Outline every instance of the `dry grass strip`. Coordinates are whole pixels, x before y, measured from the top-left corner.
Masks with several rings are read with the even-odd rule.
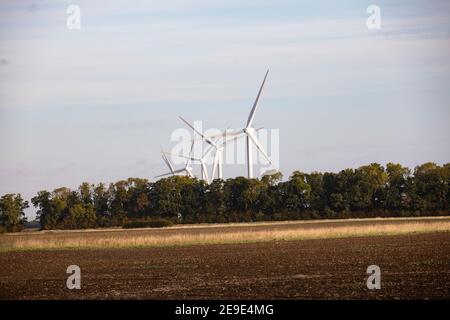
[[[35,249],[58,249],[73,248],[77,249],[90,248],[118,248],[141,247],[153,247],[187,245],[215,244],[224,243],[238,243],[268,241],[340,238],[391,235],[398,235],[416,233],[443,232],[450,232],[450,220],[431,222],[405,222],[400,224],[396,223],[379,225],[375,222],[370,225],[355,225],[347,226],[339,224],[332,226],[312,228],[265,230],[238,230],[224,233],[220,232],[212,232],[184,233],[180,230],[173,234],[146,234],[136,235],[124,233],[111,235],[107,233],[101,234],[95,237],[84,237],[82,233],[69,233],[65,236],[48,234],[43,238],[32,234],[18,237],[10,236],[0,236],[0,247],[3,251]]]

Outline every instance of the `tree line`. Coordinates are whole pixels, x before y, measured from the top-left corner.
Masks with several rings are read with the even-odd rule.
[[[250,179],[239,177],[222,180],[217,179],[208,185],[204,181],[184,176],[174,176],[153,182],[143,179],[131,178],[106,185],[102,183],[96,184],[82,183],[76,191],[65,187],[56,189],[51,192],[43,190],[30,200],[37,209],[37,216],[43,229],[74,229],[119,226],[131,221],[159,219],[166,219],[175,223],[232,222],[274,220],[365,217],[375,217],[437,215],[448,214],[450,210],[450,163],[440,166],[434,163],[427,163],[417,166],[413,171],[399,164],[388,163],[385,167],[375,163],[354,169],[346,169],[337,173],[327,172],[313,172],[308,174],[298,171],[293,172],[287,181],[283,181],[281,172],[258,179]],[[19,194],[8,194],[0,198],[0,225],[8,231],[19,231],[25,221],[24,211],[29,205]]]

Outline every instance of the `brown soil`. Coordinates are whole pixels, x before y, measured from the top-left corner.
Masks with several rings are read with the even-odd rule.
[[[272,242],[136,249],[70,250],[0,252],[0,298],[5,299],[368,299],[450,299],[450,233],[435,233],[400,236],[366,237],[358,238]],[[369,291],[366,286],[366,268],[373,264],[380,265],[382,289]],[[70,290],[66,289],[67,267],[73,264],[81,267],[81,290]]]

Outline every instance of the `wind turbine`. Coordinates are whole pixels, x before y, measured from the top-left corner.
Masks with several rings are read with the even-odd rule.
[[[269,71],[268,69],[264,78],[250,113],[248,119],[246,126],[243,131],[247,136],[247,160],[248,178],[251,179],[253,178],[253,174],[252,151],[252,141],[257,148],[263,155],[271,165],[272,163],[270,159],[264,150],[262,146],[255,135],[256,130],[252,126],[259,99]]]
[[[227,136],[234,136],[241,135],[244,133],[233,130],[229,133],[228,128],[221,133],[216,135],[207,136],[200,132],[189,122],[182,117],[180,115],[179,118],[204,140],[204,141],[210,145],[204,154],[202,159],[205,159],[208,154],[215,148],[215,152],[213,165],[212,180],[213,180],[217,169],[217,174],[219,179],[223,179],[223,151],[225,146],[228,141],[226,139]],[[221,138],[222,142],[218,143]],[[200,159],[194,159],[198,161]]]
[[[225,148],[227,143],[233,139],[235,143],[239,138],[246,136],[245,132],[242,131],[244,130],[235,130],[227,128],[226,130],[225,130],[219,134],[208,135],[207,137],[210,139],[217,139],[216,142],[219,148],[217,151],[219,154],[217,158],[218,167],[220,175],[219,178],[222,178],[222,175],[221,168],[223,156],[223,151]],[[256,129],[254,129],[254,132],[258,132],[265,127],[260,127]],[[221,138],[222,140],[219,144],[218,142]],[[211,147],[206,151],[209,152],[211,148]],[[226,139],[230,137],[232,137],[232,139]],[[213,170],[213,178],[215,172]],[[215,170],[216,166],[214,166]]]
[[[161,147],[161,151],[162,157],[164,161],[168,167],[170,171],[169,173],[162,174],[155,177],[156,178],[162,177],[170,175],[176,176],[175,175],[184,173],[188,176],[192,178],[194,177],[193,173],[192,172],[193,168],[190,165],[190,160],[187,160],[186,163],[185,167],[177,170],[174,170],[174,169],[170,162],[167,158],[164,151],[163,151]],[[190,153],[191,155],[193,148],[193,144],[192,142]]]
[[[191,155],[192,156],[178,155],[173,155],[175,156],[183,158],[188,159],[188,161],[198,161],[201,165],[201,179],[205,181],[209,184],[209,180],[207,168],[205,160],[206,160],[207,154],[206,154],[201,158],[197,158]]]
[[[218,178],[222,179],[223,175],[222,168],[222,156],[224,147],[227,142],[226,136],[237,138],[244,135],[246,136],[247,156],[247,164],[248,178],[252,180],[253,176],[252,145],[253,143],[271,165],[272,162],[257,138],[255,134],[260,128],[256,129],[252,125],[260,96],[269,72],[268,69],[264,78],[250,113],[245,128],[238,130],[230,130],[226,129],[222,134],[211,136],[207,136],[195,129],[193,125],[179,115],[179,118],[186,124],[206,142],[211,145],[205,155],[214,148],[216,152],[215,153],[212,178],[214,179],[216,167],[218,174]],[[217,143],[221,137],[223,139],[221,143]],[[217,137],[216,141],[213,140]]]
[[[257,148],[263,155],[270,164],[272,164],[272,162],[258,140],[255,134],[259,129],[256,129],[252,126],[259,99],[269,71],[268,69],[264,78],[255,100],[247,121],[245,128],[238,130],[232,131],[226,135],[238,135],[242,133],[246,134],[247,159],[247,166],[248,178],[251,179],[253,178],[253,172],[252,149],[252,144],[254,144]]]
[[[183,118],[184,117],[179,116],[180,119],[187,125],[196,133],[207,143],[210,145],[210,146],[205,153],[202,158],[204,160],[205,158],[212,149],[216,149],[213,167],[213,173],[212,177],[214,180],[215,170],[217,165],[218,171],[219,179],[222,179],[222,159],[221,154],[223,150],[223,144],[219,144],[215,141],[197,130],[192,124]],[[198,161],[200,160],[198,159],[194,159]],[[203,168],[202,171],[203,173]]]

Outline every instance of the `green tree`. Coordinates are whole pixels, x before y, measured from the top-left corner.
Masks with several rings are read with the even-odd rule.
[[[443,174],[445,178],[446,182],[447,190],[445,208],[444,206],[444,210],[450,210],[450,163],[447,163],[443,165]]]
[[[29,207],[28,202],[23,200],[20,194],[5,194],[0,199],[0,226],[10,232],[14,232],[22,230],[23,226],[26,221],[24,210]]]
[[[173,176],[165,179],[161,179],[153,183],[152,187],[150,191],[152,202],[152,210],[155,215],[167,218],[182,219],[181,206],[182,208],[182,199],[181,190],[183,185],[189,182],[192,178],[181,176]]]
[[[282,181],[283,175],[281,172],[278,171],[273,173],[264,175],[261,179],[262,182],[267,185],[271,186],[275,186],[280,182]]]
[[[449,184],[450,180],[450,164],[439,166],[433,163],[426,163],[416,167],[412,175],[409,169],[398,164],[387,163],[386,169],[376,163],[353,169],[346,169],[337,173],[327,172],[323,173],[315,172],[308,174],[298,171],[293,172],[288,181],[281,182],[282,176],[279,172],[256,179],[240,177],[224,180],[215,179],[209,186],[204,181],[184,176],[174,176],[151,183],[145,179],[131,178],[113,183],[106,188],[104,184],[92,185],[83,182],[76,191],[65,188],[58,188],[52,192],[40,191],[31,201],[37,209],[38,217],[44,229],[65,228],[86,228],[90,227],[120,225],[128,219],[137,219],[151,217],[160,217],[184,223],[194,222],[223,222],[271,219],[297,219],[315,217],[337,217],[366,216],[381,213],[385,215],[437,214],[448,213],[450,206]],[[3,211],[11,211],[13,201],[11,197],[3,197]],[[2,224],[15,224],[2,213]]]
[[[322,191],[323,197],[322,201],[324,206],[322,215],[327,216],[333,215],[337,212],[350,210],[350,204],[355,200],[355,194],[351,193],[355,190],[349,191],[349,187],[354,189],[353,185],[354,171],[351,169],[346,169],[337,174],[335,173],[324,172],[322,180]]]
[[[79,202],[78,194],[65,187],[55,189],[52,193],[51,198],[52,209],[55,214],[58,218],[57,223],[57,227],[64,228],[63,223],[65,219],[69,217],[69,210],[71,206]]]
[[[205,210],[210,214],[217,214],[219,222],[225,222],[223,214],[225,210],[225,204],[224,187],[225,181],[221,179],[215,179],[207,188],[205,191],[206,193],[206,205]]]
[[[446,175],[446,168],[441,167],[434,163],[429,162],[416,167],[414,173],[414,189],[416,194],[415,203],[415,209],[424,211],[427,210],[434,211],[446,209],[446,197],[448,193],[448,178]]]
[[[409,195],[407,191],[408,184],[408,180],[411,176],[411,172],[409,168],[404,167],[399,164],[388,163],[386,167],[386,172],[388,177],[388,181],[386,187],[384,195],[384,208],[390,210],[408,210],[411,200],[411,195]]]
[[[310,208],[315,212],[322,214],[326,206],[324,187],[323,178],[323,174],[318,172],[313,172],[310,174],[306,175],[306,180],[307,184],[311,187],[310,198]]]
[[[92,196],[93,200],[94,210],[98,218],[103,219],[109,219],[110,217],[109,204],[109,200],[110,196],[109,191],[103,183],[100,183],[93,187],[93,192]]]
[[[53,229],[57,227],[58,222],[59,218],[59,214],[54,210],[51,197],[51,193],[47,191],[43,190],[38,192],[37,196],[33,197],[31,201],[34,206],[38,208],[37,213],[37,219],[39,219],[42,229]]]
[[[358,209],[365,210],[371,210],[383,207],[383,199],[384,189],[388,181],[388,176],[382,166],[376,163],[369,164],[371,165],[362,166],[355,171],[357,187],[359,189],[360,201]]]
[[[254,201],[254,193],[248,190],[251,183],[249,179],[242,177],[235,177],[237,178],[227,179],[224,185],[225,206],[228,213],[242,213],[247,212],[251,209],[252,201]]]
[[[72,206],[69,210],[69,216],[65,220],[65,226],[75,229],[79,229],[94,228],[96,225],[96,216],[92,205],[84,205],[80,203]]]
[[[281,191],[282,202],[284,207],[287,211],[304,211],[310,207],[311,186],[307,183],[306,174],[302,172],[298,171],[294,171],[289,180],[289,181],[279,184]]]
[[[109,207],[109,211],[111,215],[112,223],[114,225],[121,225],[127,216],[127,211],[126,211],[129,198],[128,187],[128,183],[126,180],[122,180],[115,183],[110,184],[108,192],[110,197],[109,202],[110,206]]]
[[[151,200],[150,195],[150,186],[148,180],[144,179],[136,178],[130,178],[127,180],[128,190],[128,195],[125,206],[125,209],[128,215],[134,217],[142,217],[150,215],[150,204]]]
[[[93,198],[92,189],[90,184],[86,182],[84,182],[79,186],[78,190],[80,199],[82,203],[86,205],[93,204]]]

